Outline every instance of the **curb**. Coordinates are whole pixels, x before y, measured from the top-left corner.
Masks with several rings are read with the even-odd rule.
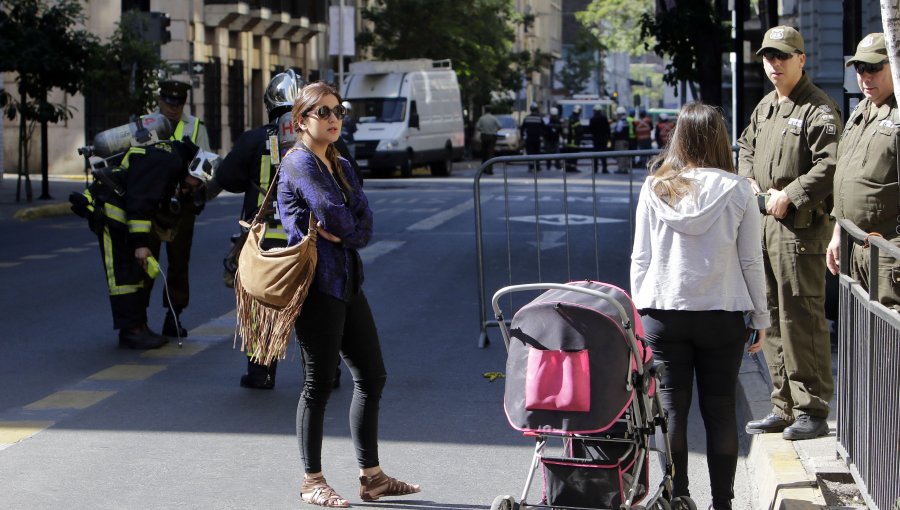
[[[71,210],[71,205],[67,202],[54,203],[38,206],[21,208],[14,213],[14,217],[21,221],[29,221],[37,219],[73,214]]]

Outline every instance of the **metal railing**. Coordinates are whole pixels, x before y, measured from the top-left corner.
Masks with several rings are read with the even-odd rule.
[[[850,221],[838,220],[842,233],[839,286],[839,312],[837,400],[837,449],[847,464],[869,508],[885,510],[900,508],[900,401],[896,387],[900,381],[900,315],[878,302],[879,253],[883,253],[900,261],[900,248],[880,237],[870,236]],[[852,245],[870,245],[868,290],[850,276]]]
[[[487,306],[495,288],[487,289],[485,244],[483,179],[487,170],[494,171],[494,177],[488,182],[492,185],[500,184],[489,198],[502,201],[502,216],[505,228],[505,246],[501,255],[504,261],[492,268],[505,272],[506,279],[496,287],[518,284],[545,282],[545,278],[570,281],[575,277],[599,280],[601,276],[601,225],[597,219],[601,206],[599,199],[602,187],[627,187],[628,199],[628,254],[633,236],[633,215],[636,203],[635,190],[635,177],[644,178],[645,170],[628,167],[624,176],[598,177],[602,159],[607,158],[610,167],[618,169],[616,158],[650,157],[660,152],[655,149],[645,150],[592,152],[495,157],[489,160],[481,166],[474,180],[474,196],[480,332],[478,345],[483,348],[490,343],[486,328],[500,326]],[[591,220],[592,232],[589,248],[583,236],[575,238],[572,233],[573,224],[570,203],[585,202],[590,201]],[[523,205],[530,208],[534,219],[534,230],[529,234],[513,228],[511,210],[514,205]],[[568,172],[537,171],[548,163],[560,162],[563,169],[576,167],[583,171],[580,178]],[[550,211],[562,212],[555,216],[558,225],[563,231],[542,228],[542,218]],[[528,278],[520,278],[513,271],[514,261],[517,268],[528,267]],[[548,244],[562,249],[547,256],[540,247]],[[587,269],[585,258],[591,256],[592,271]],[[532,257],[527,253],[535,247],[536,256]],[[589,165],[578,165],[578,161],[588,161]],[[526,198],[512,204],[515,197]],[[578,259],[579,264],[573,264],[573,256]],[[523,166],[527,166],[528,172],[521,172]]]

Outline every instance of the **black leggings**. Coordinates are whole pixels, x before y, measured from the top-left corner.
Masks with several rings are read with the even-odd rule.
[[[321,459],[325,411],[333,386],[336,365],[342,356],[354,379],[354,390],[349,414],[351,435],[356,449],[359,468],[378,467],[378,424],[379,404],[386,376],[378,335],[370,307],[362,291],[351,297],[348,303],[317,291],[313,287],[307,298],[296,323],[296,331],[300,346],[305,375],[303,389],[298,403],[296,430],[306,473],[322,472]]]
[[[665,363],[667,370],[661,384],[661,398],[669,414],[669,429],[671,446],[675,467],[674,496],[689,496],[687,427],[693,389],[693,377],[696,372],[699,401],[707,439],[707,461],[711,485],[713,507],[717,510],[730,509],[738,452],[738,439],[736,427],[735,392],[742,355],[745,328],[742,312],[716,311],[640,310],[647,343],[652,347],[655,357]]]

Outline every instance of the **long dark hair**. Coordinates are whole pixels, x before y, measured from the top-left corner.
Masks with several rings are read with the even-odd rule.
[[[675,205],[693,190],[693,182],[682,175],[684,171],[693,168],[716,168],[735,173],[734,162],[726,125],[721,112],[718,108],[699,102],[686,103],[679,113],[675,130],[667,147],[649,163],[649,167],[654,179],[651,190],[670,205]]]
[[[302,133],[299,126],[302,118],[320,101],[326,96],[331,95],[337,98],[339,105],[343,99],[332,85],[320,81],[307,84],[300,91],[292,107],[292,122],[297,133],[301,133],[298,137],[298,143],[301,143]],[[344,169],[338,159],[338,152],[333,143],[330,143],[326,150],[326,156],[333,171],[347,190],[353,190],[351,183],[345,174]]]

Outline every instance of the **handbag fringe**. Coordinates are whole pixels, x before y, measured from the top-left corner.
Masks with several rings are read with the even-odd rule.
[[[239,270],[235,275],[236,315],[237,322],[234,342],[237,346],[237,335],[241,337],[241,352],[253,350],[249,357],[252,362],[268,366],[275,360],[285,358],[295,323],[309,290],[312,278],[299,287],[290,302],[285,307],[276,307],[262,303],[246,292],[241,283]]]

